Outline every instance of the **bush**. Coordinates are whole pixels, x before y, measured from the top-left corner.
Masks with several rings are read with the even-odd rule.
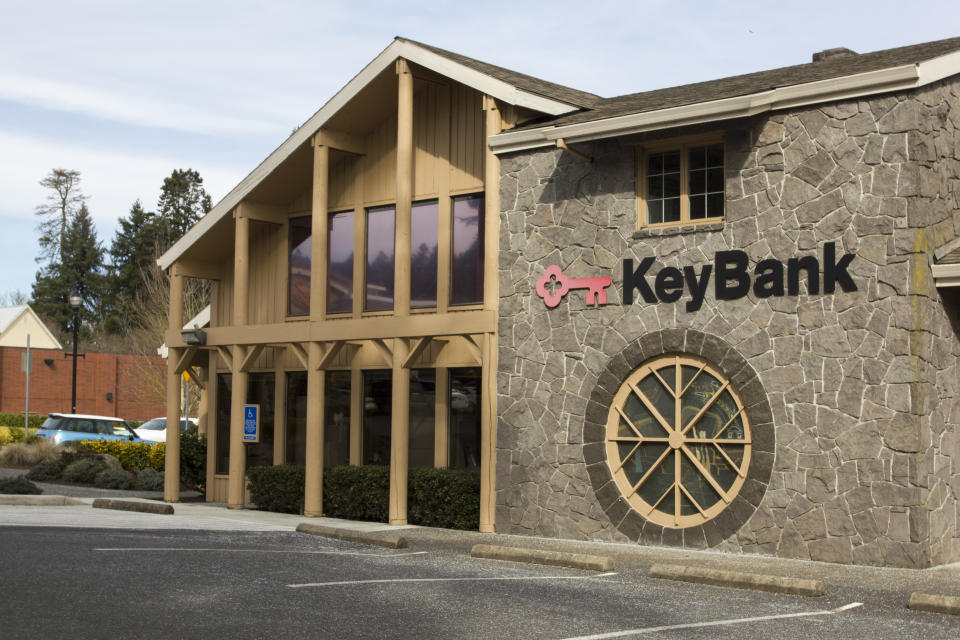
[[[251,500],[260,508],[265,510],[286,513],[302,513],[304,497],[305,469],[303,465],[279,465],[275,466],[259,466],[247,468],[248,484],[251,494]]]
[[[105,465],[101,460],[94,458],[82,458],[68,465],[64,471],[63,476],[64,481],[87,484],[92,484],[95,482],[97,475],[105,469]]]
[[[96,487],[106,489],[114,489],[125,490],[130,488],[132,483],[130,475],[128,471],[117,469],[105,469],[96,475],[94,483]]]
[[[4,478],[0,479],[0,494],[38,495],[42,493],[42,490],[23,476],[12,477],[14,478]]]
[[[164,488],[164,473],[153,468],[148,467],[140,470],[138,474],[138,480],[142,488],[147,491],[162,491]]]
[[[30,469],[26,475],[26,478],[33,481],[44,481],[56,479],[60,477],[63,471],[63,467],[59,461],[54,459],[50,459],[42,461],[37,465]]]
[[[22,438],[23,433],[24,413],[0,413],[0,426],[7,427],[18,427]],[[32,431],[40,428],[47,417],[46,415],[36,414],[29,415],[29,427]]]
[[[181,432],[180,439],[181,476],[186,483],[203,491],[205,486],[206,474],[206,454],[207,448],[206,437],[199,435],[196,425],[192,425],[185,431]]]
[[[0,450],[0,466],[6,466],[30,468],[47,459],[54,459],[57,455],[53,445],[49,441],[38,438],[29,443],[19,442],[6,445]]]
[[[111,455],[118,459],[124,469],[133,471],[152,466],[154,461],[151,456],[152,450],[156,445],[148,443],[132,442],[125,440],[83,440],[76,445],[79,450],[94,453],[103,453]],[[159,469],[162,469],[162,456]]]
[[[467,530],[477,530],[479,526],[480,484],[479,474],[476,470],[462,469],[451,469],[418,468],[410,470],[408,478],[408,522],[418,525]]]
[[[337,466],[324,468],[324,497],[323,508],[325,516],[349,519],[387,522],[389,515],[389,482],[390,468],[386,466],[372,465],[368,466]]]

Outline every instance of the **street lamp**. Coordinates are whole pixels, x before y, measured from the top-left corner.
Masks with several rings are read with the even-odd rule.
[[[78,347],[79,317],[79,311],[82,304],[82,299],[78,292],[74,291],[69,297],[69,303],[73,310],[73,345],[72,388],[71,413],[77,413],[77,361],[78,355],[77,351]]]

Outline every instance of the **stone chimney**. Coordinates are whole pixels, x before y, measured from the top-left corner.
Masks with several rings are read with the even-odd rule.
[[[837,58],[857,56],[858,54],[854,51],[844,47],[839,47],[837,48],[833,48],[814,53],[812,57],[812,62],[818,62]]]

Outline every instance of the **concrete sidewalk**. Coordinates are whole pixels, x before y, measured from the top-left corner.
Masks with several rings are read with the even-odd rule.
[[[171,515],[91,508],[94,497],[74,498],[71,505],[51,506],[42,503],[45,496],[0,496],[0,526],[41,526],[128,529],[134,530],[295,531],[298,524],[305,523],[361,534],[403,535],[411,550],[469,555],[474,545],[481,544],[610,557],[617,571],[644,571],[656,564],[824,581],[828,593],[833,586],[901,593],[906,601],[914,591],[960,597],[960,563],[928,569],[875,568],[776,558],[762,556],[584,541],[550,539],[411,526],[396,527],[381,523],[350,521],[331,518],[314,518],[249,509],[235,510],[218,503],[176,503]],[[157,503],[139,498],[130,498],[147,503]]]

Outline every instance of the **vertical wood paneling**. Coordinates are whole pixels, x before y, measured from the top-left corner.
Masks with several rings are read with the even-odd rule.
[[[483,132],[482,94],[461,85],[454,85],[451,90],[451,114],[450,187],[453,192],[483,188],[483,161],[485,148]]]

